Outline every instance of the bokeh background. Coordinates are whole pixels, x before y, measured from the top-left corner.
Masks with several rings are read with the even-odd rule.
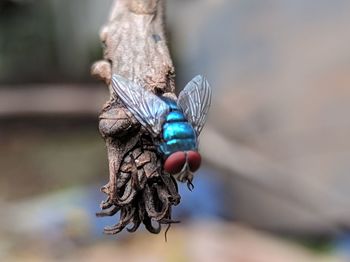
[[[117,218],[96,218],[94,214],[104,196],[98,189],[108,181],[108,166],[104,143],[98,132],[98,114],[108,96],[107,87],[89,77],[90,64],[103,57],[98,32],[107,19],[112,0],[0,0],[0,261],[254,261],[350,261],[350,117],[350,2],[345,0],[316,0],[312,1],[290,0],[187,0],[167,1],[167,33],[173,59],[176,66],[178,92],[195,74],[205,74],[213,87],[214,97],[207,125],[201,136],[201,151],[205,161],[195,180],[194,193],[181,186],[182,203],[174,209],[174,217],[183,222],[172,227],[166,244],[163,235],[151,235],[144,230],[131,234],[125,233],[112,237],[102,234],[103,227],[117,222]]]

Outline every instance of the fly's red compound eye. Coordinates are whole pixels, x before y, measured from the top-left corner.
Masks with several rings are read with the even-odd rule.
[[[187,159],[190,171],[193,172],[194,172],[198,170],[201,164],[201,156],[198,152],[194,151],[188,151],[187,154]]]
[[[182,169],[186,162],[186,156],[184,152],[176,152],[172,154],[165,160],[164,166],[164,170],[168,173],[171,174],[175,174],[179,173]]]

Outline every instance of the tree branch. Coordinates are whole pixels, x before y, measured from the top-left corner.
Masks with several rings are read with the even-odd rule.
[[[104,52],[104,60],[98,62],[93,65],[92,70],[92,74],[102,79],[109,85],[111,73],[118,74],[128,79],[140,81],[149,90],[159,92],[174,92],[174,69],[166,42],[163,23],[163,1],[149,0],[120,0],[115,2],[107,25],[102,28],[100,35],[101,40],[105,47]]]
[[[163,172],[161,157],[153,144],[152,139],[128,110],[124,106],[118,98],[114,96],[110,87],[110,98],[101,113],[99,126],[102,135],[106,142],[109,164],[110,181],[101,190],[107,194],[107,199],[101,203],[102,210],[97,216],[111,216],[120,211],[120,220],[115,226],[105,228],[105,234],[115,234],[119,232],[129,224],[134,226],[127,231],[134,232],[142,222],[151,233],[159,233],[161,224],[168,224],[174,222],[171,218],[171,206],[179,203],[180,199],[176,183],[173,177]],[[119,0],[114,2],[108,24],[102,28],[100,37],[104,47],[104,60],[96,62],[92,67],[92,74],[110,86],[112,74],[117,74],[134,81],[138,81],[147,89],[158,94],[174,96],[174,69],[166,43],[163,22],[163,0]],[[153,227],[152,221],[159,222],[159,227]]]

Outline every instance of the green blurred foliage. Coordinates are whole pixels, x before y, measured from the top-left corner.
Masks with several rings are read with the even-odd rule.
[[[62,1],[48,0],[26,1],[9,1],[7,0],[0,3],[0,84],[13,84],[33,82],[37,83],[46,82],[85,82],[94,80],[89,76],[89,70],[91,63],[102,57],[101,48],[98,39],[98,30],[94,28],[82,27],[79,23],[85,22],[92,7],[88,5],[77,10],[82,1]],[[76,15],[77,11],[81,13],[81,17]],[[92,31],[95,38],[91,37]]]
[[[93,183],[101,183],[100,179],[108,174],[108,166],[104,144],[98,133],[95,122],[88,122],[73,118],[57,120],[55,124],[47,120],[32,120],[32,123],[35,128],[27,128],[28,124],[31,120],[21,120],[22,124],[14,123],[8,123],[2,127],[0,134],[0,163],[2,174],[0,177],[0,198],[5,199],[21,199],[34,195],[52,192],[65,188],[86,185]]]
[[[52,14],[49,5],[49,1],[35,1],[17,3],[10,1],[4,1],[0,6],[0,82],[11,83],[30,81],[35,81],[40,82],[49,80],[57,69],[54,35],[54,24]]]

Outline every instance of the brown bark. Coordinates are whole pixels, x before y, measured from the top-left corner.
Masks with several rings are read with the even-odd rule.
[[[112,216],[120,211],[120,221],[114,226],[105,228],[105,234],[116,234],[132,222],[133,226],[127,230],[134,232],[142,222],[151,233],[160,233],[160,227],[154,228],[151,221],[155,221],[161,224],[168,224],[174,222],[171,218],[171,206],[179,204],[180,198],[174,178],[162,172],[162,160],[153,144],[152,139],[138,122],[109,88],[111,97],[104,107],[100,116],[99,126],[101,134],[106,142],[109,164],[109,181],[101,190],[107,194],[107,199],[101,203],[102,210],[97,216]],[[174,96],[174,69],[166,42],[163,24],[163,0],[119,0],[114,2],[108,23],[103,28],[100,35],[101,40],[104,46],[104,60],[96,62],[92,67],[92,74],[103,81],[110,87],[111,78],[114,73],[140,83],[147,89],[158,94],[163,94]]]

